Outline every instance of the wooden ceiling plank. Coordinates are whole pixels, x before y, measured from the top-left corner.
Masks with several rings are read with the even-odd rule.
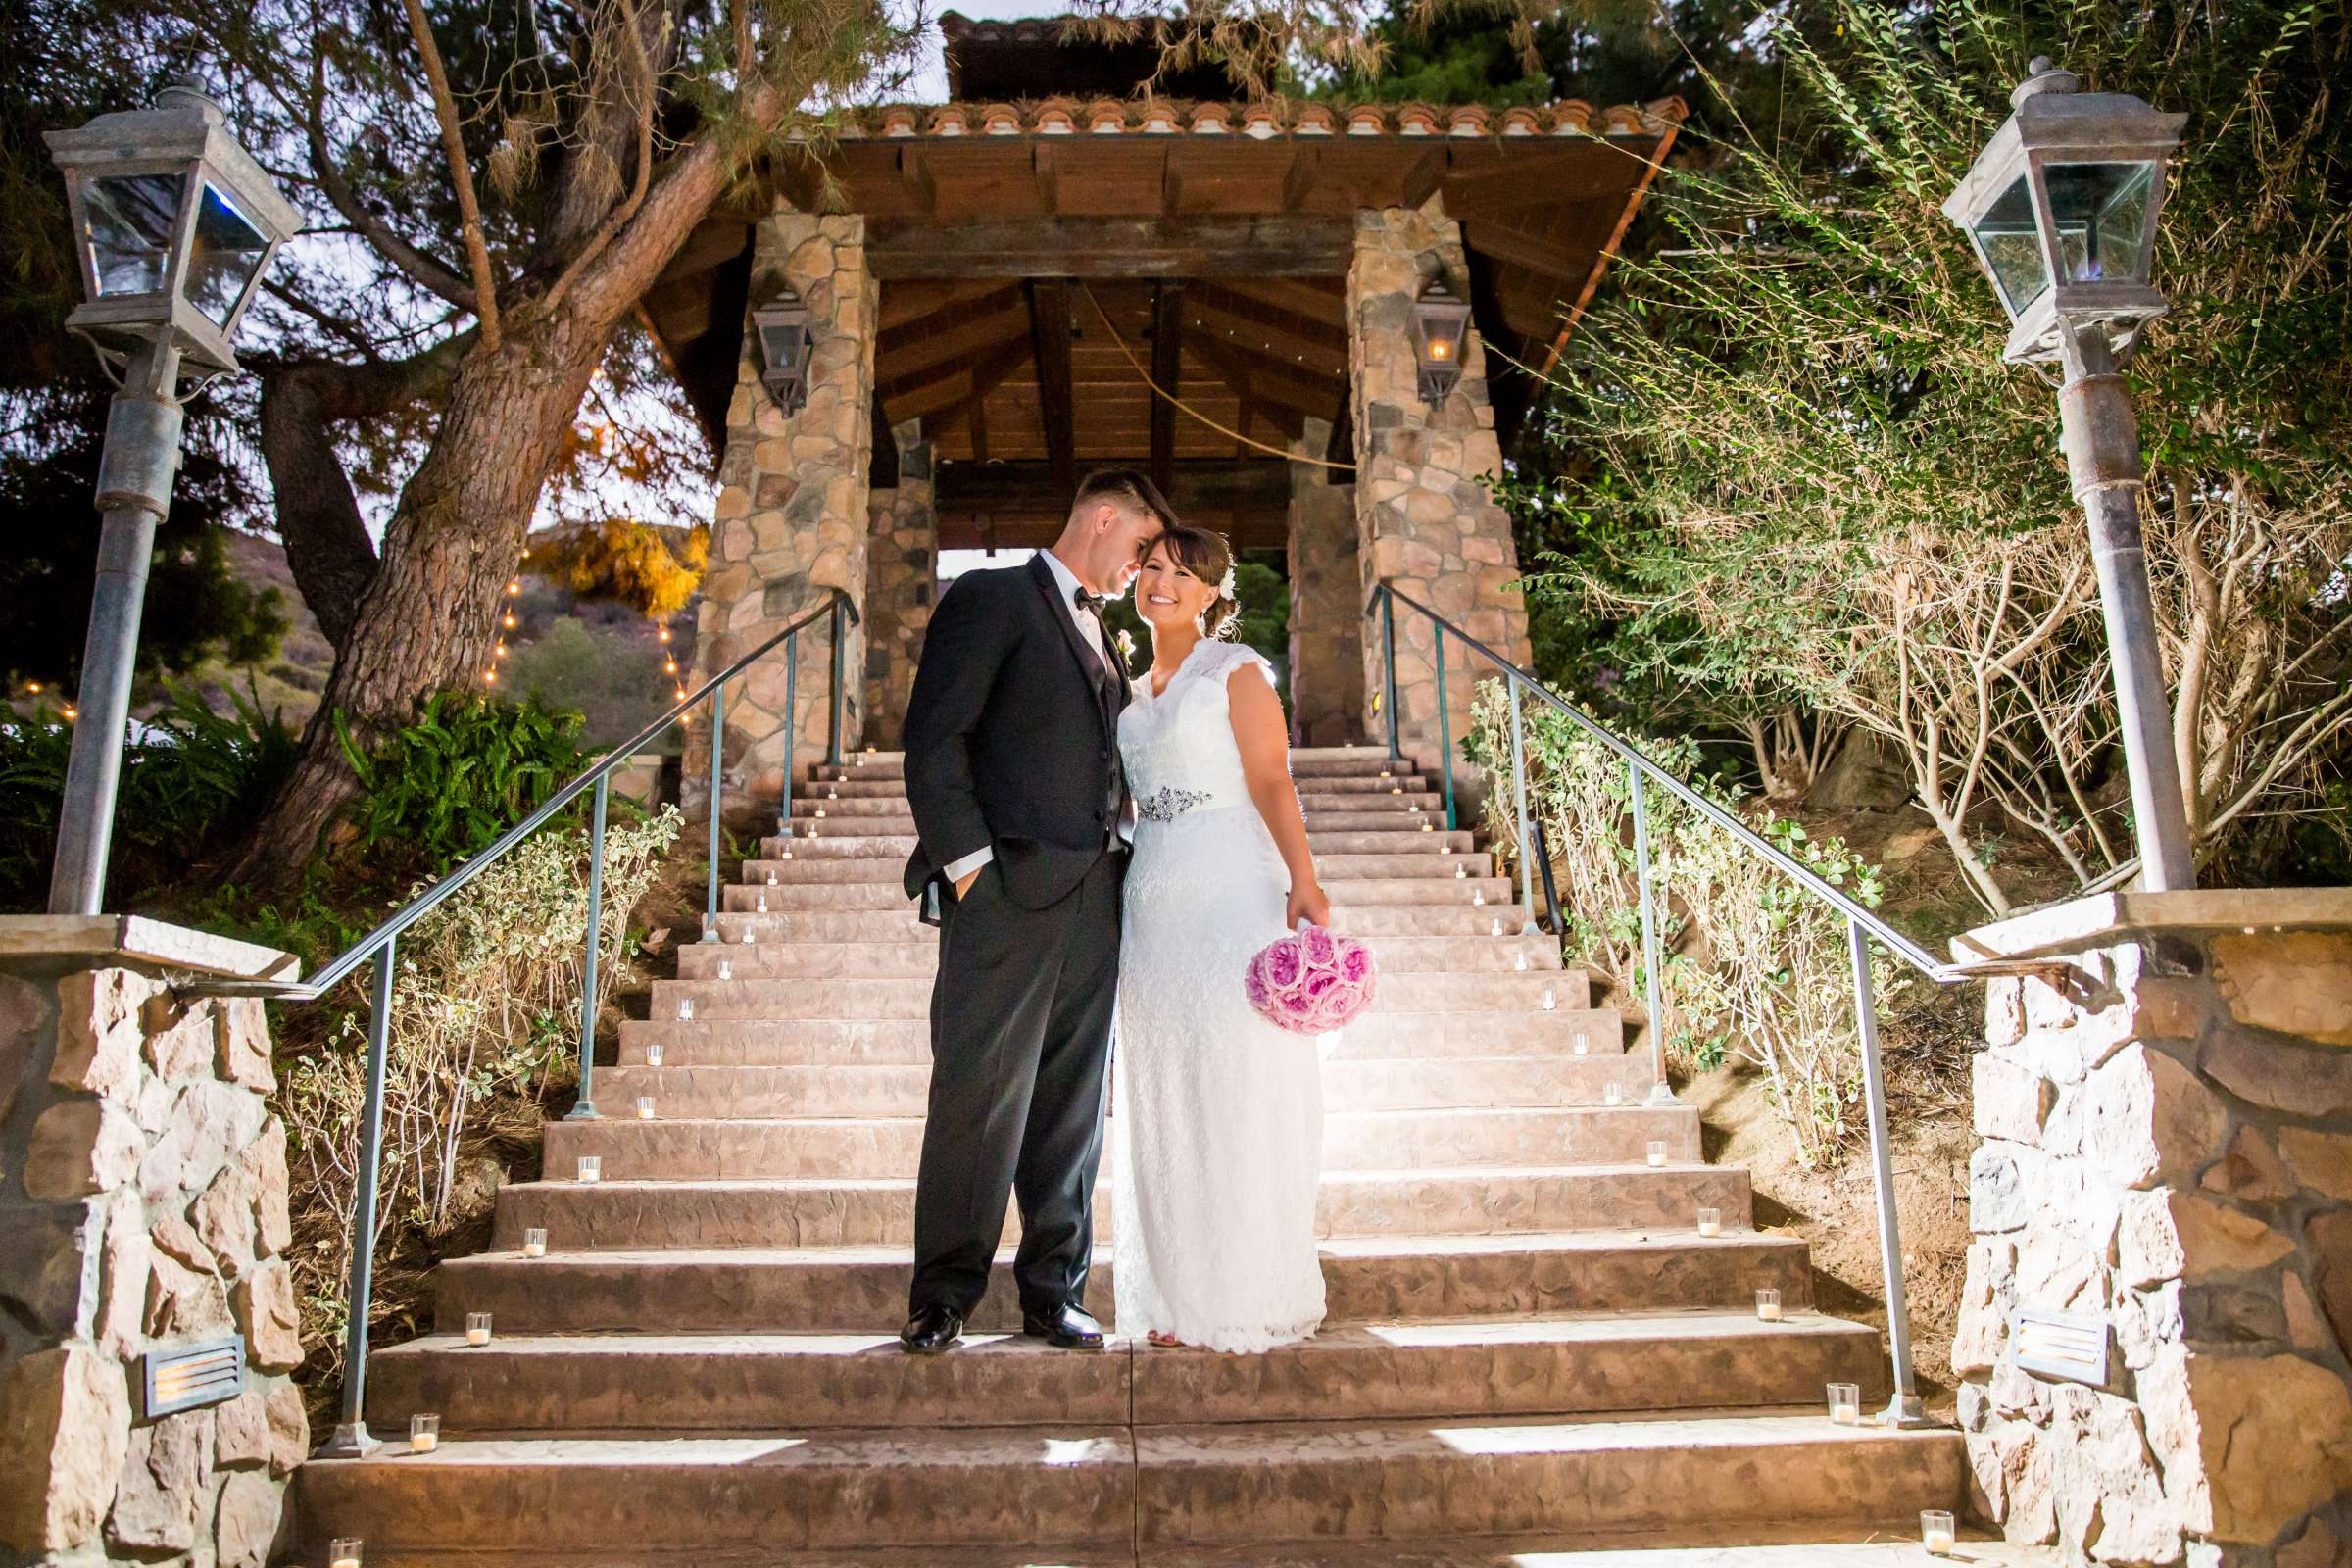
[[[1274,359],[1296,367],[1300,373],[1320,378],[1340,373],[1348,363],[1345,347],[1297,337],[1279,325],[1242,310],[1228,309],[1197,297],[1188,299],[1187,306],[1192,324],[1212,341],[1247,348],[1262,358]]]
[[[1352,222],[1333,216],[1296,216],[1153,220],[1143,219],[1013,220],[949,225],[897,220],[868,220],[866,257],[877,277],[950,279],[1057,277],[1123,278],[1345,274],[1353,250]]]
[[[1348,347],[1346,329],[1339,321],[1321,316],[1298,313],[1269,299],[1259,291],[1229,288],[1215,283],[1203,283],[1193,297],[1205,308],[1220,311],[1244,320],[1255,320],[1300,344],[1317,345],[1344,360]]]

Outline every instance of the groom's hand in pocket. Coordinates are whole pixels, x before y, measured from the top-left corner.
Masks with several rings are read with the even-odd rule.
[[[985,867],[984,865],[967,873],[954,884],[956,901],[960,904]]]

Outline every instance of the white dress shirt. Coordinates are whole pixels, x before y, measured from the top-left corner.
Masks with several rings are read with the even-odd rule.
[[[1078,604],[1076,594],[1082,586],[1068,566],[1049,549],[1039,552],[1054,581],[1060,601],[1079,632],[1081,640],[1102,667],[1104,643],[1102,622],[1095,612]],[[993,845],[984,847],[944,866],[941,871],[951,884],[960,883],[966,876],[979,870],[993,859]],[[1117,678],[1124,678],[1123,673],[1113,671]]]

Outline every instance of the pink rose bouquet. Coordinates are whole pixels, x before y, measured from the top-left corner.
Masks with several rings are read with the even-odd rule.
[[[1245,974],[1246,993],[1251,1005],[1262,1017],[1291,1032],[1312,1036],[1333,1032],[1345,1026],[1373,1001],[1378,975],[1371,952],[1359,940],[1302,923],[1297,933],[1274,940],[1253,957]]]

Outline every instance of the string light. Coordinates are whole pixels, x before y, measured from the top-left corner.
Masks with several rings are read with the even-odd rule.
[[[67,704],[63,710],[63,718],[70,722],[78,718],[77,710],[73,704]]]

